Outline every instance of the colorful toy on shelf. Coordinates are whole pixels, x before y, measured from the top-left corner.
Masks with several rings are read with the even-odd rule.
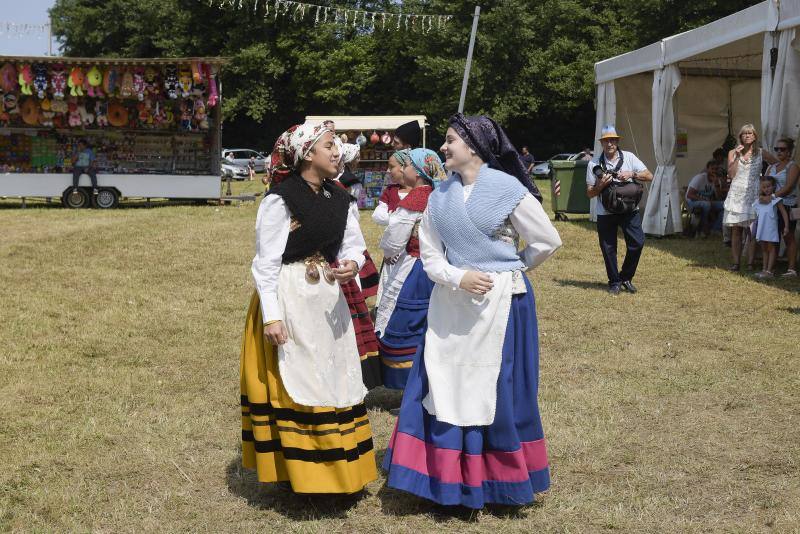
[[[104,127],[108,126],[109,122],[108,117],[108,105],[107,101],[97,100],[95,103],[95,122],[98,127]]]
[[[40,124],[45,127],[54,127],[54,120],[55,113],[52,109],[51,101],[45,97],[41,102],[41,110],[39,118]]]
[[[202,99],[196,99],[194,105],[194,118],[196,122],[198,128],[202,130],[207,130],[209,126],[205,105]]]
[[[84,96],[83,87],[84,79],[84,75],[82,71],[79,67],[73,67],[70,72],[67,84],[70,88],[70,95],[74,97],[77,96]]]
[[[129,70],[125,70],[121,77],[120,92],[120,96],[123,98],[131,98],[134,93],[134,82],[133,73]]]
[[[180,93],[183,98],[187,98],[190,96],[192,89],[192,73],[190,67],[182,66],[179,71],[178,82],[178,86],[180,90]]]
[[[88,96],[96,98],[101,98],[105,96],[102,90],[103,76],[99,68],[95,64],[88,72],[86,76],[89,85],[88,92]]]
[[[7,113],[12,119],[19,114],[18,99],[16,94],[12,93],[6,93],[3,98],[3,102],[6,114]]]
[[[32,68],[30,64],[25,64],[20,67],[18,74],[18,80],[20,91],[23,95],[32,95],[33,93],[32,86],[34,79]]]
[[[118,86],[119,78],[117,69],[113,67],[109,67],[104,73],[103,78],[103,88],[106,94],[109,98],[113,96],[117,90]]]
[[[34,88],[39,99],[44,99],[46,96],[46,92],[48,87],[47,70],[46,65],[40,63],[33,66],[34,77]]]
[[[14,65],[10,63],[5,63],[1,69],[0,67],[0,88],[6,93],[10,93],[16,91],[18,84],[18,77],[16,69]]]
[[[127,125],[129,120],[128,111],[123,104],[115,100],[108,103],[108,120],[111,125],[117,127],[123,127]]]
[[[51,80],[50,80],[53,91],[53,96],[57,99],[63,99],[66,88],[66,73],[63,64],[55,64],[51,69]]]
[[[78,127],[82,125],[82,119],[79,111],[78,110],[78,105],[76,99],[71,99],[68,104],[68,123],[70,127]]]
[[[146,107],[146,103],[142,101],[142,102],[137,103],[136,108],[137,106],[137,117],[139,125],[143,127],[147,126],[149,115]]]
[[[180,105],[181,112],[180,119],[180,129],[190,131],[192,130],[192,118],[193,114],[191,104],[192,104],[192,100],[183,100]]]
[[[144,71],[140,66],[134,70],[133,75],[133,91],[139,101],[144,101],[145,88]]]
[[[178,80],[177,71],[176,67],[172,66],[167,66],[165,69],[164,85],[167,96],[171,99],[176,99],[178,96]]]
[[[78,112],[81,118],[81,122],[83,126],[87,126],[91,125],[94,121],[94,115],[88,112],[84,104],[82,103],[78,105]]]
[[[59,114],[63,114],[68,112],[68,106],[66,101],[62,99],[55,99],[49,103],[53,112]]]
[[[31,126],[35,126],[39,124],[39,103],[33,98],[26,98],[21,105],[21,114],[23,122],[27,125]]]
[[[157,96],[159,92],[158,72],[155,68],[151,67],[147,67],[144,73],[145,91],[148,96]]]

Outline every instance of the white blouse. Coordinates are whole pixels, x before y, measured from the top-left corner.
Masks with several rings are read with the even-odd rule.
[[[386,202],[379,201],[377,206],[374,210],[372,216],[373,222],[381,226],[388,226],[390,214],[388,204],[384,203]],[[398,195],[401,200],[407,196],[408,192],[399,192]]]
[[[252,263],[251,270],[260,299],[264,323],[283,319],[283,314],[278,303],[278,281],[283,256],[290,232],[291,213],[280,195],[273,194],[265,197],[260,204],[256,220],[256,253]],[[338,260],[351,260],[356,262],[360,271],[365,261],[364,252],[367,247],[361,231],[357,214],[351,207],[348,211],[348,217],[343,240],[337,255]]]
[[[408,242],[412,235],[414,225],[422,218],[422,213],[408,210],[404,208],[397,208],[389,217],[389,223],[383,235],[379,247],[384,250],[384,258],[393,258],[405,250]]]
[[[562,244],[560,237],[540,202],[528,192],[510,215],[509,219],[514,228],[527,245],[520,253],[521,259],[528,269],[532,269],[541,264],[557,250]],[[445,248],[441,238],[432,223],[427,209],[425,210],[419,230],[420,250],[424,269],[432,281],[457,289],[467,270],[458,268],[450,264],[446,259]],[[464,201],[468,200],[474,185],[463,185]]]

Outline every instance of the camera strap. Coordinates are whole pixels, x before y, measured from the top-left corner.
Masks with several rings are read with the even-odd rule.
[[[620,150],[618,150],[619,158],[618,162],[617,162],[612,171],[614,173],[618,173],[620,170],[624,162],[624,153]],[[604,152],[600,154],[599,164],[604,172],[608,172],[608,168],[607,163]]]

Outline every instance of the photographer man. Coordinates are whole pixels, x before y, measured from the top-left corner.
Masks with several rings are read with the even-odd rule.
[[[597,227],[601,251],[603,256],[608,277],[609,293],[616,296],[622,288],[634,294],[637,290],[632,283],[644,244],[644,235],[638,205],[642,192],[641,182],[652,181],[653,175],[633,153],[618,149],[620,137],[613,126],[604,126],[601,131],[600,141],[603,149],[602,153],[587,164],[587,194],[589,198],[598,197],[597,208]],[[627,250],[621,272],[618,271],[617,258],[617,229],[622,228]]]

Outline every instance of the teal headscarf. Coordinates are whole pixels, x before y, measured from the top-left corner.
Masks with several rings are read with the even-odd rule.
[[[429,149],[421,148],[416,148],[411,150],[406,149],[395,152],[392,157],[404,166],[411,165],[420,177],[428,181],[435,189],[440,182],[446,179],[446,173],[440,159],[435,152]]]

